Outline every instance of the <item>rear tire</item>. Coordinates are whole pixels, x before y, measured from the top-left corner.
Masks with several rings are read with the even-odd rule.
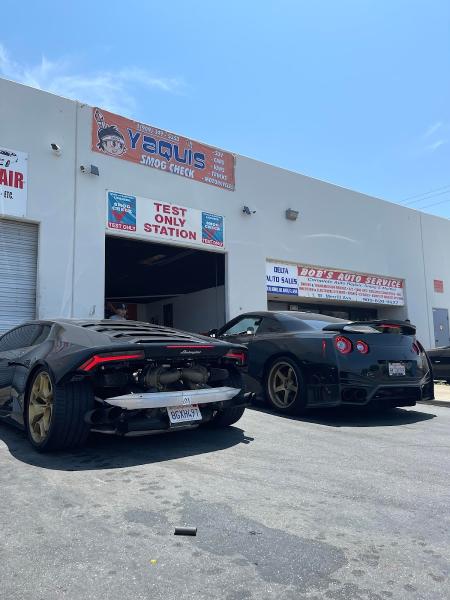
[[[242,416],[245,410],[245,407],[236,406],[232,406],[219,411],[206,425],[215,428],[220,428],[232,425],[238,421]],[[244,383],[242,375],[238,369],[230,368],[229,373],[229,379],[220,382],[220,385],[223,385],[241,389],[242,394],[244,391]]]
[[[302,374],[299,367],[295,361],[288,357],[277,357],[269,366],[267,370],[264,382],[264,388],[266,399],[269,404],[273,409],[282,414],[300,414],[304,412],[307,403],[306,390]]]
[[[80,447],[84,444],[88,436],[90,427],[84,420],[85,414],[94,407],[94,395],[89,382],[76,382],[63,385],[56,385],[52,373],[43,367],[33,374],[26,400],[24,420],[26,429],[30,443],[38,452],[43,452]]]
[[[230,426],[240,420],[244,413],[246,407],[229,407],[217,413],[210,423],[210,427],[219,428]]]

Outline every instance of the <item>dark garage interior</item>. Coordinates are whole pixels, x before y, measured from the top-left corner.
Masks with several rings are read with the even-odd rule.
[[[221,253],[171,245],[130,239],[117,236],[105,236],[105,283],[106,317],[109,303],[124,302],[128,307],[128,318],[132,318],[202,332],[223,324],[225,319],[224,298],[225,266],[225,256]]]

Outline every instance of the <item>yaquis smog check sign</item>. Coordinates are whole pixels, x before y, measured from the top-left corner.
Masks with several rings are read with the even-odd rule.
[[[106,231],[114,231],[161,241],[193,245],[199,247],[211,246],[220,249],[224,248],[224,220],[223,216],[180,205],[142,197],[127,195],[116,192],[108,191],[106,200],[107,208]]]
[[[235,158],[233,154],[224,151],[152,126],[125,118],[98,108],[94,108],[92,116],[92,150],[99,153],[204,183],[232,192],[235,188]]]

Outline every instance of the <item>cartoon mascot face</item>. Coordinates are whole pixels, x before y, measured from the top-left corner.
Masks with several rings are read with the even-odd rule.
[[[101,151],[113,156],[122,156],[126,151],[125,141],[124,137],[118,128],[114,125],[108,125],[105,121],[103,114],[96,108],[94,116],[98,126],[97,136],[99,140],[97,146]]]

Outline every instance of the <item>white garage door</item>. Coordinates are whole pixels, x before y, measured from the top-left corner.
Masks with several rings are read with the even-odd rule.
[[[35,319],[36,303],[36,285],[37,263],[38,225],[0,219],[0,333],[26,320]]]

